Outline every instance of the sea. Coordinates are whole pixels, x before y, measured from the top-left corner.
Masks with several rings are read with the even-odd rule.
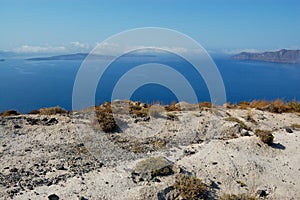
[[[59,106],[68,110],[72,110],[72,97],[74,82],[80,67],[82,66],[83,60],[27,60],[28,57],[10,57],[0,62],[0,112],[13,109],[23,113],[27,113],[31,111],[45,107]],[[226,93],[226,101],[232,103],[238,103],[242,101],[263,100],[270,100],[281,99],[285,101],[300,100],[300,64],[291,64],[273,63],[253,61],[244,61],[232,60],[229,55],[213,55],[212,58],[216,65],[223,80]],[[114,87],[124,74],[139,65],[153,63],[160,63],[171,67],[176,70],[188,80],[197,97],[198,102],[207,101],[211,101],[210,94],[207,86],[203,78],[192,66],[189,62],[181,58],[171,55],[160,57],[156,54],[144,57],[132,56],[127,56],[116,60],[108,66],[105,72],[99,81],[95,95],[95,104],[100,104],[106,101],[112,101],[112,92]],[[136,101],[140,101],[148,103],[155,103],[168,104],[179,101],[176,94],[169,88],[156,82],[148,82],[139,86],[131,95],[130,99]],[[144,74],[139,71],[139,74],[131,74],[133,79],[142,79],[148,74]],[[157,72],[157,76],[166,77],[171,80],[173,77],[169,74],[162,74],[168,72]],[[180,81],[177,86],[180,88]]]

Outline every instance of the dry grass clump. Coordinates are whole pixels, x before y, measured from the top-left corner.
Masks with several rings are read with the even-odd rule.
[[[300,112],[300,103],[296,101],[292,101],[285,104],[285,105],[288,111],[293,112]]]
[[[69,112],[64,109],[58,106],[54,107],[46,108],[41,108],[39,111],[41,115],[48,115],[63,114],[67,113]]]
[[[212,107],[212,103],[208,102],[200,102],[199,105],[200,108],[211,108]]]
[[[96,114],[97,120],[101,129],[106,133],[112,133],[117,131],[118,129],[117,123],[116,122],[112,114],[112,113],[99,110],[96,110]]]
[[[257,129],[256,128],[255,133],[261,140],[263,142],[269,145],[271,145],[273,143],[274,137],[271,131]]]
[[[178,103],[176,106],[176,102],[173,101],[171,104],[172,105],[167,105],[166,104],[165,109],[167,112],[176,111],[181,111],[180,105]]]
[[[106,133],[112,133],[117,131],[118,129],[117,123],[116,122],[113,116],[112,112],[111,103],[107,102],[104,102],[102,105],[98,106],[95,107],[96,119],[98,123],[100,128]]]
[[[230,102],[228,102],[225,104],[226,108],[231,109],[236,109],[238,106],[235,104],[230,104]]]
[[[8,116],[14,116],[19,115],[21,114],[14,110],[9,110],[7,111],[2,111],[4,112],[0,113],[0,116],[5,116],[3,117]]]
[[[35,114],[40,114],[40,111],[38,110],[33,110],[28,113],[28,114],[37,115]]]
[[[225,194],[218,199],[223,200],[257,200],[257,198],[253,196],[246,194]]]
[[[286,102],[280,99],[279,99],[272,101],[258,100],[254,100],[250,102],[246,102],[244,101],[239,103],[239,108],[242,109],[254,108],[259,110],[268,111],[274,113],[294,112],[300,112],[300,103],[296,101]]]
[[[174,183],[174,188],[179,195],[182,199],[208,199],[208,189],[206,185],[202,182],[202,180],[193,176],[183,175],[178,175],[176,178],[175,185]]]
[[[229,121],[238,123],[241,128],[249,131],[252,129],[249,127],[243,122],[237,118],[233,117],[228,117],[224,119],[226,120],[224,121]]]
[[[253,113],[250,111],[248,111],[245,119],[249,122],[256,124],[258,123],[256,121],[253,117]]]
[[[129,112],[131,114],[135,117],[142,117],[140,118],[146,117],[148,116],[148,112],[149,110],[148,106],[131,105],[130,105]]]
[[[167,118],[168,120],[177,121],[179,120],[178,116],[174,113],[168,112],[167,114]]]
[[[245,101],[243,101],[238,104],[238,108],[243,109],[245,109],[249,108],[250,103]]]
[[[300,129],[300,124],[291,124],[291,127],[294,129]]]

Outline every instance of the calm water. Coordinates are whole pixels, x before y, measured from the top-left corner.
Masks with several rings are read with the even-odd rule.
[[[21,112],[29,112],[30,110],[59,105],[60,106],[70,110],[72,106],[72,94],[73,84],[78,70],[81,64],[80,60],[70,61],[27,61],[23,59],[8,59],[0,63],[0,111],[11,109],[15,109]],[[231,60],[226,57],[216,57],[214,60],[218,67],[224,82],[228,101],[232,103],[257,99],[273,100],[279,98],[286,100],[300,99],[300,65],[279,64],[258,62],[244,62]],[[128,58],[124,60],[121,59],[112,64],[104,77],[100,80],[95,98],[96,103],[100,103],[106,100],[110,101],[111,92],[115,84],[122,74],[136,65],[144,63],[137,59],[130,60]],[[208,91],[202,78],[196,75],[195,71],[186,62],[176,58],[169,57],[169,59],[159,61],[162,63],[171,66],[185,76],[190,82],[193,88],[197,93],[199,101],[210,101]],[[141,87],[133,93],[132,99],[147,102],[153,102],[158,101],[168,103],[177,100],[175,95],[168,89],[159,85],[149,84]],[[153,62],[151,59],[146,62]]]

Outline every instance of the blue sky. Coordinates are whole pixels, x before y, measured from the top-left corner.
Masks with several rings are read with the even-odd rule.
[[[227,0],[210,0],[205,1],[197,0],[180,1],[176,0],[153,0],[149,1],[137,0],[108,1],[84,0],[0,0],[0,21],[1,27],[0,50],[25,52],[30,51],[62,51],[87,51],[97,43],[116,33],[133,28],[153,26],[173,29],[184,33],[198,41],[204,48],[209,49],[232,51],[246,49],[261,49],[300,48],[300,0],[294,0]]]

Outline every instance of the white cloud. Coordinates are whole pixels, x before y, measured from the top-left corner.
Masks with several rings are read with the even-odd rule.
[[[14,49],[13,51],[19,53],[37,53],[54,52],[65,52],[67,50],[66,47],[62,46],[53,47],[51,46],[43,46],[45,47],[39,46],[35,46],[25,45],[21,45],[23,46]]]
[[[14,52],[19,53],[58,53],[77,52],[89,52],[90,50],[91,49],[89,44],[85,43],[81,43],[77,41],[76,42],[72,42],[67,45],[55,46],[48,46],[50,45],[42,46],[24,45],[21,46],[14,49],[13,50]]]
[[[77,41],[69,43],[72,44],[70,45],[76,48],[86,49],[90,49],[90,45],[86,43],[82,43]]]

